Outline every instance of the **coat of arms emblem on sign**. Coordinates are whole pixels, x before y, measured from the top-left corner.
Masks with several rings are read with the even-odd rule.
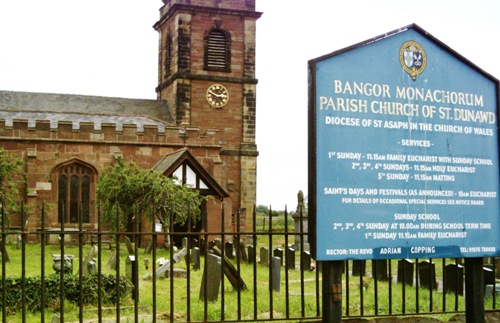
[[[417,76],[422,73],[425,69],[427,61],[425,52],[420,44],[414,41],[406,41],[400,49],[400,62],[405,71],[411,76],[413,80],[416,80]]]

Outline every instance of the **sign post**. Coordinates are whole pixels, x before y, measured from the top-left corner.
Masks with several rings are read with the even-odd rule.
[[[498,122],[499,86],[496,80],[414,24],[376,38],[310,61],[309,66],[309,175],[310,241],[313,255],[317,261],[326,262],[348,260],[421,258],[476,258],[500,256],[500,244]]]

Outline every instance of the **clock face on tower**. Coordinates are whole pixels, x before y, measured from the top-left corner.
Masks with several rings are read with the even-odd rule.
[[[219,84],[212,84],[207,90],[206,94],[206,98],[211,107],[217,108],[221,108],[226,105],[229,99],[229,95],[228,91],[223,85]]]

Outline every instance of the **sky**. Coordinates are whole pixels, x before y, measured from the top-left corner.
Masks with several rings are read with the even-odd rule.
[[[495,78],[500,78],[500,0],[429,0],[411,1],[389,0],[257,0],[257,10],[264,13],[257,23],[257,41],[256,76],[258,80],[257,93],[257,143],[258,149],[257,204],[269,206],[276,210],[295,210],[299,189],[307,196],[307,94],[307,61],[414,23],[422,28]],[[0,90],[75,94],[129,98],[156,99],[158,34],[152,27],[159,17],[160,0],[1,0],[0,8]]]

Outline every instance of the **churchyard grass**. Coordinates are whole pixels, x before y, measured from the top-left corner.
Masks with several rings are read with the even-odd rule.
[[[224,282],[224,320],[234,320],[240,318],[250,320],[254,318],[254,288],[257,288],[257,318],[270,317],[271,297],[273,318],[284,318],[287,314],[286,300],[285,267],[280,268],[280,292],[269,292],[269,268],[260,264],[256,264],[257,272],[257,280],[253,282],[253,273],[254,265],[241,262],[240,266],[241,276],[248,288],[239,294],[225,277]],[[177,321],[187,320],[188,312],[192,321],[216,321],[221,319],[222,293],[215,302],[208,302],[206,318],[204,302],[200,300],[200,291],[205,257],[201,257],[201,270],[190,270],[190,285],[188,294],[188,281],[184,278],[159,278],[156,283],[156,311],[159,317],[167,318],[170,314],[170,286],[172,282],[174,290],[173,313]],[[344,308],[349,307],[349,316],[365,315],[389,315],[389,284],[385,282],[377,282],[377,305],[375,301],[374,281],[369,274],[361,279],[357,276],[349,276],[349,303],[347,304],[345,279],[343,285],[343,296]],[[302,294],[301,287],[301,274],[299,270],[289,270],[288,313],[290,317],[302,317],[301,303],[303,294],[305,316],[316,316],[316,271],[304,271],[304,289]],[[152,257],[144,253],[144,249],[139,249],[139,291],[138,306],[140,315],[151,315],[153,300],[152,289],[152,281],[143,279],[146,274],[152,272],[152,263],[146,271],[143,259]],[[405,286],[405,294],[403,298],[403,285],[393,283],[391,292],[392,314],[402,313],[403,303],[406,313],[417,313],[417,288],[409,286]],[[418,288],[418,312],[443,312],[443,296],[441,292],[433,291],[431,304],[429,291],[424,288]],[[26,277],[39,276],[41,263],[40,244],[27,244],[26,249]],[[8,277],[20,277],[22,268],[21,251],[15,244],[7,244],[7,250],[11,261],[6,264],[6,272]],[[60,254],[59,246],[47,245],[45,252],[45,274],[54,274],[52,254]],[[78,321],[79,312],[77,304],[65,302],[65,322]],[[114,250],[102,247],[102,273],[115,275],[115,270],[109,269],[106,265]],[[79,250],[78,246],[65,246],[65,254],[74,256],[74,275],[78,275]],[[134,302],[130,296],[120,306],[122,316],[133,316]],[[126,246],[122,244],[120,248],[121,274],[125,276],[125,260],[128,254]],[[96,305],[85,305],[84,318],[89,319],[97,317]],[[449,292],[445,298],[446,310],[455,310],[455,295]],[[437,280],[442,279],[442,259],[435,259]],[[115,317],[115,306],[106,305],[103,316]],[[169,260],[168,249],[157,249],[157,259],[164,257]],[[39,318],[39,313],[27,313],[27,322],[36,322]],[[465,301],[463,296],[458,296],[458,310],[465,310]],[[394,276],[397,272],[397,260],[392,260],[392,270]],[[91,245],[83,245],[83,257],[88,254]],[[492,298],[485,300],[485,308],[492,308]],[[186,269],[185,261],[180,261],[174,267]],[[371,261],[366,262],[366,272],[371,274]],[[273,241],[273,247],[283,243],[281,238]],[[46,310],[45,318],[52,318],[53,312]],[[268,246],[266,238],[257,246]],[[16,320],[22,314],[18,313],[8,319]],[[363,293],[363,312],[361,312],[361,293]],[[497,297],[496,309],[500,307],[500,301]],[[442,317],[449,318],[451,314],[443,314]],[[299,264],[298,251],[295,264]],[[319,282],[319,293],[321,296],[321,282]],[[242,306],[238,310],[238,298]],[[446,264],[455,262],[449,259]],[[231,260],[236,267],[235,259]]]

